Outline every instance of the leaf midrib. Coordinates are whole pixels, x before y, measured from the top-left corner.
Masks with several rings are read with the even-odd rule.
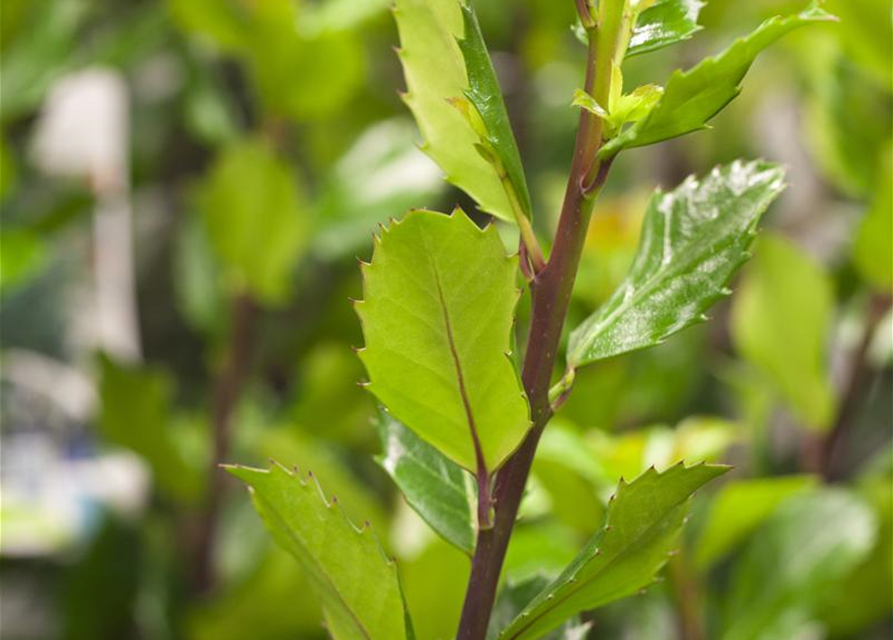
[[[552,606],[545,609],[540,613],[529,620],[524,626],[511,636],[500,640],[515,640],[536,622],[542,619],[545,615],[554,610],[582,589],[590,584],[599,577],[620,558],[628,554],[631,547],[637,542],[643,538],[662,522],[672,511],[680,506],[687,498],[676,503],[652,524],[645,529],[620,551],[604,564],[601,569],[587,580],[576,583],[576,586],[571,587],[565,595],[557,600],[551,600]],[[571,582],[563,582],[565,586]]]

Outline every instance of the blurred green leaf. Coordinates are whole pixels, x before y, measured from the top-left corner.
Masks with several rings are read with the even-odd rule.
[[[732,302],[731,333],[738,352],[772,380],[805,427],[821,429],[827,426],[832,417],[835,401],[826,363],[826,344],[834,307],[832,283],[821,267],[794,245],[777,235],[767,234],[760,241],[756,251],[756,257],[746,271],[739,292]]]
[[[199,190],[198,205],[206,226],[212,246],[225,268],[231,284],[237,292],[246,290],[262,301],[271,304],[282,303],[288,294],[293,270],[305,241],[309,225],[295,178],[289,167],[276,157],[269,144],[259,139],[247,139],[224,150]]]
[[[754,534],[753,541],[735,566],[730,596],[725,614],[726,627],[721,640],[751,640],[787,637],[778,633],[799,627],[815,613],[819,598],[828,587],[845,576],[869,553],[875,540],[876,524],[871,510],[852,494],[842,490],[824,489],[790,499]]]
[[[657,0],[639,14],[628,45],[626,57],[654,51],[691,38],[702,27],[697,23],[699,13],[705,2],[698,0]]]
[[[193,640],[242,640],[247,630],[257,640],[285,640],[308,636],[320,631],[321,612],[315,597],[310,597],[311,584],[285,551],[274,545],[257,563],[256,567],[246,579],[234,585],[228,585],[223,592],[207,602],[203,602],[191,612],[188,621],[189,637]]]
[[[207,231],[199,216],[187,216],[181,221],[175,241],[173,265],[175,276],[173,280],[178,308],[190,325],[210,335],[216,333],[225,314],[225,300],[218,282],[219,275]]]
[[[376,245],[371,265],[363,265],[365,299],[355,306],[362,322],[366,346],[359,352],[370,376],[370,389],[400,421],[465,469],[493,473],[518,445],[529,428],[528,406],[517,374],[508,356],[509,340],[518,293],[515,282],[517,271],[516,258],[509,258],[494,226],[481,231],[460,209],[450,216],[418,209],[384,230]]]
[[[662,98],[648,115],[602,146],[599,155],[603,158],[609,157],[626,148],[648,145],[705,128],[707,122],[740,93],[742,81],[756,57],[761,51],[789,32],[810,23],[834,20],[833,16],[822,10],[815,1],[800,14],[784,17],[777,16],[766,21],[750,35],[739,39],[716,57],[707,58],[688,71],[675,71],[668,81]]]
[[[10,229],[4,225],[0,239],[0,295],[4,295],[16,288],[25,284],[33,277],[39,273],[44,266],[48,257],[46,244],[39,235],[29,229],[23,227]]]
[[[701,465],[689,467],[679,464],[660,474],[652,468],[628,485],[622,480],[609,506],[604,528],[595,535],[562,574],[538,595],[500,635],[503,640],[533,640],[556,628],[573,615],[633,594],[653,581],[655,573],[665,564],[682,528],[689,498],[695,490],[726,471],[729,467]]]
[[[731,482],[722,487],[712,499],[704,528],[698,540],[695,561],[701,567],[708,567],[743,541],[772,514],[785,499],[817,486],[817,478],[809,475],[791,476],[748,479]]]
[[[202,459],[188,459],[177,443],[172,411],[173,379],[161,369],[139,369],[121,365],[102,355],[100,359],[101,373],[100,391],[101,411],[98,427],[102,436],[110,442],[129,448],[144,458],[151,468],[159,490],[177,501],[192,502],[199,497],[203,489],[206,461]]]
[[[661,343],[668,337],[694,323],[705,320],[704,312],[718,299],[728,294],[725,284],[748,256],[747,252],[762,214],[783,188],[783,172],[777,166],[762,162],[736,163],[715,169],[701,181],[691,177],[668,195],[658,191],[649,204],[637,254],[627,278],[607,302],[571,333],[568,350],[568,364],[571,369],[601,359]]]
[[[832,637],[841,638],[855,637],[862,630],[880,621],[893,611],[893,463],[893,450],[888,445],[870,462],[857,480],[856,491],[871,504],[879,524],[877,539],[871,552],[848,576],[829,587],[817,608],[821,619],[829,626]]]
[[[840,17],[839,35],[847,50],[848,56],[857,61],[870,72],[880,86],[890,93],[893,74],[893,60],[890,53],[893,48],[893,22],[890,17],[890,5],[884,0],[826,0],[829,10]]]
[[[377,458],[379,463],[388,473],[400,489],[409,504],[436,532],[453,545],[471,555],[474,551],[476,526],[475,517],[476,493],[473,478],[465,471],[384,411],[380,410],[375,425],[382,443],[383,453]]]
[[[528,524],[523,516],[513,531],[506,554],[504,566],[505,579],[509,582],[522,582],[540,574],[551,579],[557,578],[568,564],[572,562],[579,548],[579,539],[572,529],[554,520],[539,520]]]
[[[21,116],[38,106],[52,83],[66,71],[71,68],[78,30],[87,12],[88,3],[78,0],[39,0],[29,9],[21,27],[13,40],[3,42],[3,55],[0,59],[0,75],[3,79],[3,89],[0,93],[0,111],[4,122]],[[3,2],[3,16],[5,22],[7,2]]]
[[[461,98],[470,87],[465,64],[457,39],[465,38],[461,0],[397,0],[394,13],[400,36],[399,55],[408,87],[404,99],[414,116],[424,139],[423,150],[433,158],[446,174],[446,179],[465,191],[476,200],[481,210],[507,221],[514,220],[511,204],[494,167],[475,149],[480,137],[459,110],[446,101]]]
[[[893,211],[893,145],[888,144],[880,166],[873,196],[871,203],[857,231],[853,251],[853,259],[862,276],[873,286],[882,292],[889,293],[893,287]]]
[[[395,564],[386,555],[369,528],[356,529],[335,504],[327,502],[321,489],[312,476],[306,481],[275,464],[269,471],[239,467],[227,467],[228,471],[251,486],[255,506],[276,541],[298,560],[321,600],[328,630],[338,640],[404,640],[413,636],[408,630],[401,590]]]

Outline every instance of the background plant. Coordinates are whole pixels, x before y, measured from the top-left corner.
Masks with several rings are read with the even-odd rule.
[[[295,597],[311,577],[270,544],[246,509],[244,495],[211,471],[217,458],[257,464],[270,457],[311,470],[354,522],[372,521],[380,541],[400,558],[399,572],[418,637],[453,637],[469,564],[408,510],[367,454],[376,452],[415,508],[412,463],[433,453],[388,415],[376,420],[384,448],[367,422],[378,412],[370,397],[352,383],[364,374],[347,346],[364,344],[346,297],[362,298],[352,254],[370,259],[372,225],[420,204],[449,212],[457,203],[482,226],[473,202],[441,185],[437,170],[413,154],[414,131],[393,91],[400,86],[398,61],[380,53],[399,39],[383,6],[274,3],[145,3],[126,8],[72,3],[3,4],[4,205],[3,212],[4,569],[18,599],[3,598],[5,621],[12,601],[42,608],[53,628],[4,623],[11,637],[196,636],[318,637],[322,635],[315,599]],[[762,56],[743,95],[711,123],[716,131],[618,155],[583,247],[567,327],[580,326],[620,286],[636,248],[648,192],[656,183],[669,193],[690,173],[702,176],[737,156],[772,158],[788,165],[787,194],[762,222],[766,228],[731,303],[719,302],[710,323],[684,331],[664,345],[576,368],[569,397],[559,384],[551,399],[565,402],[542,437],[504,571],[507,586],[494,614],[494,632],[510,625],[514,607],[533,599],[602,525],[605,504],[621,475],[631,480],[653,463],[664,469],[680,459],[733,462],[736,471],[697,496],[681,551],[647,593],[597,610],[595,636],[757,637],[775,624],[785,638],[800,631],[866,638],[888,616],[889,552],[889,347],[884,344],[889,274],[889,22],[880,3],[828,3],[841,23],[798,30]],[[94,285],[92,204],[107,197],[95,180],[46,178],[30,153],[35,111],[57,77],[97,63],[128,72],[132,110],[129,186],[133,195],[140,350],[148,366],[104,343],[105,360],[89,357],[98,344],[72,329],[96,324],[92,305],[61,302]],[[476,5],[503,89],[532,196],[516,199],[549,254],[576,123],[569,101],[580,86],[584,48],[568,30],[575,7],[532,3]],[[79,463],[123,448],[136,452],[152,470],[153,499],[124,511],[90,507],[73,527],[44,505],[60,472],[76,487]],[[720,50],[766,17],[803,10],[797,3],[733,5],[714,0],[698,17],[708,28],[676,47],[630,58],[623,67],[624,87],[664,83],[672,71]],[[445,500],[464,508],[465,517],[433,526],[460,549],[469,550],[476,514],[468,508],[469,480],[455,467],[441,466]],[[101,383],[97,414],[72,402],[59,377],[34,376],[35,352]],[[525,294],[517,304],[515,356],[523,355],[530,303]],[[485,209],[511,222],[516,205],[496,198]],[[65,456],[33,458],[35,433]],[[508,254],[518,245],[510,224],[499,226]],[[836,481],[833,491],[803,473],[817,469]],[[90,493],[79,504],[121,504]],[[598,112],[602,104],[578,93],[577,102]],[[729,628],[745,609],[750,627]],[[204,571],[196,567],[206,549],[214,549]],[[562,365],[551,382],[571,382]],[[631,103],[615,97],[610,116]],[[418,454],[396,458],[401,446]],[[490,194],[505,193],[499,179]]]

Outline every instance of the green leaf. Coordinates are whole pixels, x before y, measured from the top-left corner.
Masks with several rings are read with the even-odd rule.
[[[376,422],[376,428],[382,443],[383,454],[376,459],[400,488],[409,505],[444,539],[470,555],[474,551],[476,495],[473,480],[467,472],[417,436],[409,429],[382,410]]]
[[[788,32],[813,22],[834,20],[832,16],[813,3],[801,13],[783,18],[778,16],[769,19],[750,35],[739,39],[727,49],[715,57],[706,58],[690,70],[674,72],[667,83],[664,95],[647,117],[633,125],[603,146],[599,153],[600,158],[611,157],[623,149],[651,144],[705,128],[707,122],[740,93],[742,80],[758,54]]]
[[[344,515],[334,501],[328,502],[313,475],[306,481],[278,465],[274,465],[269,471],[237,466],[227,467],[228,471],[249,485],[255,506],[276,541],[297,559],[321,600],[328,630],[335,640],[403,640],[411,638],[395,563],[386,557],[382,548],[368,527],[357,529]]]
[[[746,271],[738,294],[733,301],[731,316],[731,334],[738,352],[757,367],[780,391],[804,426],[821,429],[827,426],[833,415],[835,400],[828,373],[826,344],[834,310],[833,285],[828,275],[804,252],[780,236],[768,233],[759,243],[755,259]]]
[[[730,599],[726,614],[727,626],[721,640],[754,640],[764,638],[792,637],[778,634],[795,622],[791,619],[795,612],[807,618],[816,614],[815,608],[824,592],[854,568],[870,551],[876,535],[876,524],[871,510],[853,495],[842,490],[826,489],[789,500],[757,532],[733,574]]]
[[[408,87],[403,99],[414,116],[425,141],[422,148],[444,171],[448,181],[465,191],[476,200],[482,210],[506,221],[514,221],[514,213],[506,191],[493,164],[482,156],[477,149],[480,137],[460,110],[446,101],[464,97],[471,88],[464,57],[458,41],[466,38],[461,0],[397,0],[394,12],[400,37],[399,55]],[[493,71],[483,64],[472,69],[481,96],[494,103],[485,111],[493,115],[503,112],[496,104],[502,102],[500,93],[486,93],[496,82],[488,74]],[[469,50],[474,43],[476,36],[473,32],[464,46]],[[493,131],[492,135],[504,138],[505,130]],[[478,58],[486,53],[479,49]],[[477,36],[479,46],[484,45]]]
[[[627,278],[608,301],[570,334],[568,363],[571,368],[634,350],[659,344],[674,333],[705,319],[704,312],[718,299],[729,294],[725,284],[748,256],[747,252],[762,214],[783,188],[783,171],[775,165],[759,161],[745,164],[738,161],[716,168],[702,181],[690,177],[671,193],[656,192],[649,204],[637,253]]]
[[[212,247],[225,266],[230,283],[236,290],[247,290],[262,301],[273,304],[282,302],[288,294],[292,272],[305,239],[307,222],[303,217],[296,182],[289,168],[277,158],[268,144],[258,139],[243,140],[225,150],[216,162],[198,194],[198,205],[208,231]]]
[[[460,209],[450,216],[428,211],[414,211],[385,229],[376,243],[371,264],[363,265],[365,299],[356,304],[367,346],[359,353],[370,377],[370,388],[395,417],[458,464],[470,470],[492,473],[519,444],[529,428],[529,411],[522,387],[508,354],[514,309],[519,295],[516,285],[517,259],[508,257],[495,227],[480,230]],[[485,469],[479,469],[478,451]]]
[[[817,477],[806,475],[796,475],[784,477],[760,478],[731,482],[722,487],[713,499],[704,529],[697,544],[696,561],[700,567],[707,567],[731,550],[748,536],[771,515],[778,505],[791,496],[815,487],[817,483]]]
[[[46,244],[40,236],[32,230],[26,227],[12,228],[5,226],[0,237],[0,294],[5,294],[26,283],[40,272],[47,262],[48,254]]]
[[[464,37],[458,43],[463,56],[470,88],[463,93],[475,108],[483,123],[486,133],[484,140],[485,153],[494,154],[498,159],[496,166],[497,173],[507,177],[516,198],[520,201],[521,211],[527,218],[532,218],[532,207],[522,164],[500,87],[475,14],[470,2],[462,6],[464,29]]]
[[[649,52],[689,39],[702,28],[697,22],[698,15],[705,3],[700,0],[658,0],[649,7],[640,13],[634,27],[626,53],[626,58]]]
[[[873,286],[882,292],[889,293],[893,285],[893,217],[893,180],[890,175],[893,171],[893,146],[888,145],[880,168],[872,202],[857,231],[853,253],[854,263],[863,277]]]
[[[538,574],[519,582],[508,583],[500,593],[492,612],[488,629],[488,638],[495,639],[498,635],[499,631],[511,622],[538,593],[548,586],[550,580],[542,574]],[[578,617],[574,617],[560,628],[544,636],[544,640],[584,640],[592,626],[591,622],[581,623]]]
[[[652,582],[657,571],[663,566],[676,543],[684,522],[689,497],[698,488],[727,471],[728,467],[702,464],[687,468],[681,463],[661,473],[652,468],[627,485],[622,479],[609,505],[605,525],[587,544],[565,571],[532,601],[499,636],[503,640],[534,640],[543,636],[577,613],[595,608],[635,593]]]
[[[101,434],[107,441],[130,449],[144,458],[151,468],[156,483],[160,491],[178,501],[189,502],[197,499],[203,488],[203,475],[206,467],[205,460],[192,460],[186,457],[175,439],[175,426],[171,417],[172,409],[173,379],[163,371],[155,369],[139,369],[122,366],[104,356],[100,358],[101,374],[100,390],[101,413],[98,425]]]

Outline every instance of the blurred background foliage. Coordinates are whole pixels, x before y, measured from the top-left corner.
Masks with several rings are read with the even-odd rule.
[[[398,93],[403,87],[387,0],[315,0],[3,0],[0,27],[0,199],[0,300],[2,388],[2,634],[7,639],[323,639],[317,605],[297,565],[269,541],[241,488],[215,470],[219,460],[264,466],[268,458],[312,470],[355,522],[370,521],[399,565],[419,639],[449,639],[454,631],[470,564],[409,510],[371,456],[379,452],[373,399],[356,385],[364,371],[350,349],[362,340],[349,299],[362,293],[355,257],[368,258],[376,225],[413,207],[473,209],[473,202],[441,181],[440,172],[415,146],[419,138]],[[593,220],[571,311],[571,327],[611,294],[630,264],[648,192],[737,157],[762,157],[787,164],[789,188],[767,217],[753,259],[734,284],[737,294],[714,310],[712,320],[654,349],[605,361],[580,372],[574,393],[544,435],[504,574],[509,587],[557,574],[599,524],[615,481],[680,459],[729,461],[736,470],[697,498],[683,547],[654,589],[598,612],[592,637],[635,639],[890,638],[893,603],[893,367],[891,183],[891,12],[887,0],[828,0],[840,23],[798,31],[759,60],[742,96],[706,132],[621,156]],[[533,192],[536,224],[545,239],[554,226],[577,124],[571,97],[581,81],[583,50],[570,31],[574,10],[571,0],[479,0],[476,5],[503,87]],[[702,13],[703,31],[682,46],[630,60],[624,72],[630,83],[657,82],[744,34],[769,15],[798,10],[800,2],[711,0]],[[517,322],[523,339],[525,300]]]

